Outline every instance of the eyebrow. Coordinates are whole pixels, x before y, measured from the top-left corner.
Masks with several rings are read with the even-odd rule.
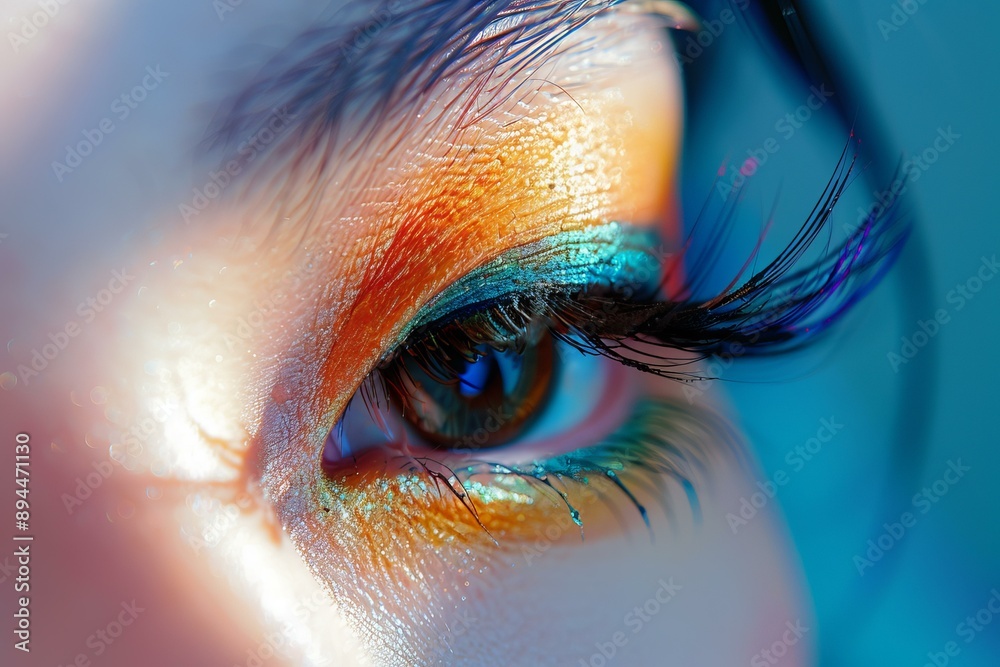
[[[557,53],[561,42],[593,19],[626,0],[412,0],[388,0],[379,4],[368,2],[349,3],[298,35],[225,102],[209,129],[207,148],[231,154],[237,144],[262,132],[278,113],[293,119],[292,126],[267,152],[303,165],[319,151],[367,145],[391,123],[408,129],[407,120],[436,83],[454,78],[455,87],[446,91],[455,97],[470,89],[509,97],[511,91],[503,84]],[[478,118],[490,111],[481,107],[474,110]],[[462,122],[474,122],[467,114]]]

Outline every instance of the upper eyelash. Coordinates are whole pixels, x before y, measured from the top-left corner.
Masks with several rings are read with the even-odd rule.
[[[614,286],[594,285],[591,289],[511,296],[462,318],[447,316],[417,328],[408,340],[387,355],[361,388],[368,412],[377,413],[386,389],[377,390],[377,383],[398,382],[406,367],[396,362],[399,355],[407,354],[433,378],[450,354],[466,354],[479,344],[525,347],[539,322],[555,337],[584,352],[597,353],[642,371],[676,379],[701,379],[692,371],[680,370],[692,361],[671,358],[669,350],[683,350],[708,356],[726,351],[736,344],[745,345],[743,354],[764,354],[796,349],[825,331],[876,284],[901,248],[908,230],[897,214],[896,199],[871,217],[838,246],[804,267],[798,263],[831,222],[833,209],[852,180],[858,156],[849,156],[847,144],[813,211],[784,251],[738,286],[736,279],[728,288],[710,298],[693,298],[706,258],[696,258],[687,269],[693,278],[681,292],[689,296],[682,301],[657,300],[642,286],[627,286],[625,298],[607,295]],[[609,442],[558,458],[566,464],[561,472],[538,461],[528,466],[497,465],[484,459],[467,461],[466,466],[454,469],[432,458],[411,459],[438,484],[443,482],[489,535],[468,495],[467,481],[481,472],[518,477],[556,494],[583,531],[578,512],[564,490],[553,485],[550,474],[564,485],[568,481],[588,484],[588,476],[605,475],[629,499],[649,529],[648,513],[617,473],[586,452],[595,452],[619,463],[626,459],[638,467],[674,476],[685,488],[693,511],[698,512],[691,465],[698,466],[706,450],[695,448],[678,458],[673,444],[664,450],[656,443],[637,443],[624,437],[621,443]],[[653,343],[665,353],[638,352],[627,343],[635,339]],[[776,302],[775,292],[784,289],[789,296]],[[690,415],[679,409],[672,419]],[[661,284],[670,279],[668,268]]]
[[[901,220],[894,200],[852,232],[840,245],[803,267],[800,262],[825,229],[829,230],[835,206],[854,178],[858,156],[850,154],[848,141],[829,180],[810,215],[786,248],[764,267],[744,281],[708,298],[693,298],[708,258],[695,258],[687,268],[692,279],[682,291],[687,297],[679,302],[645,297],[628,287],[624,298],[601,284],[590,290],[516,295],[491,304],[475,315],[460,320],[449,315],[415,331],[410,340],[389,354],[379,368],[388,369],[397,354],[406,353],[430,365],[443,351],[506,341],[523,346],[526,329],[541,319],[556,337],[586,352],[600,354],[642,371],[677,379],[702,379],[695,371],[683,370],[692,360],[671,358],[669,350],[681,350],[705,357],[739,350],[736,356],[771,354],[797,349],[824,333],[877,284],[902,247],[909,229]],[[628,344],[636,339],[651,344],[666,353],[639,352]],[[756,249],[746,265],[758,258]],[[724,234],[724,225],[715,234]]]

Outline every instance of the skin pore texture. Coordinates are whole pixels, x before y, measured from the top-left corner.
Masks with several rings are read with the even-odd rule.
[[[613,643],[618,664],[741,664],[782,636],[788,622],[812,622],[778,512],[759,516],[752,529],[735,537],[723,516],[756,488],[743,451],[720,426],[692,473],[697,507],[682,483],[632,475],[637,502],[649,509],[650,528],[606,479],[565,489],[581,516],[585,537],[559,497],[485,475],[465,487],[476,512],[420,471],[396,470],[392,459],[374,454],[349,471],[327,476],[319,466],[326,436],[366,376],[400,340],[409,322],[448,285],[517,247],[614,223],[657,230],[667,254],[678,249],[680,231],[674,191],[684,112],[681,81],[660,21],[635,12],[610,13],[584,25],[536,68],[479,79],[467,71],[439,81],[402,117],[321,171],[313,163],[278,180],[286,164],[263,157],[190,221],[177,214],[208,171],[190,158],[206,127],[203,108],[219,105],[213,62],[271,28],[266,44],[277,45],[310,24],[309,2],[276,9],[245,6],[226,20],[224,38],[203,5],[182,3],[133,10],[134,16],[66,7],[66,28],[54,25],[31,58],[3,64],[3,77],[29,86],[28,107],[67,109],[48,113],[42,165],[100,116],[122,81],[160,61],[169,76],[84,166],[52,190],[23,197],[45,220],[59,217],[58,197],[93,223],[89,259],[74,258],[74,270],[100,289],[126,257],[124,287],[52,366],[9,392],[12,408],[51,425],[33,438],[53,445],[39,465],[51,473],[55,499],[110,451],[115,471],[85,504],[58,502],[50,511],[69,524],[53,547],[89,543],[68,573],[49,577],[52,595],[87,575],[102,583],[91,595],[117,604],[138,586],[159,624],[138,625],[119,657],[158,650],[185,663],[183,650],[160,635],[184,632],[210,664],[242,664],[266,645],[270,664],[399,665],[576,665]],[[136,67],[94,83],[96,101],[70,113],[65,89],[44,89],[55,67],[48,48],[88,54],[106,33]],[[677,383],[602,366],[624,394],[690,408]],[[80,296],[48,273],[30,276],[40,303],[72,315]],[[131,21],[137,35],[154,25],[185,30],[211,46],[192,51],[167,40],[135,45],[121,26]],[[52,661],[70,661],[93,627],[65,614],[66,645],[53,649]],[[29,358],[38,336],[66,320],[58,316],[11,331],[18,357]],[[632,414],[624,407],[589,426],[589,447],[622,425]],[[782,658],[785,665],[809,664],[809,635]],[[282,215],[288,202],[308,202],[309,220]],[[115,55],[111,49],[76,67],[90,73]],[[706,406],[704,421],[721,421],[722,406]],[[176,623],[168,610],[190,608],[190,621]],[[42,134],[40,121],[24,135]]]

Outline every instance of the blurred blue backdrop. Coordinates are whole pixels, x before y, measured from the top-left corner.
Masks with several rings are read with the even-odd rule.
[[[879,120],[858,125],[880,135],[859,137],[878,154],[838,210],[835,226],[841,231],[857,223],[860,210],[871,208],[888,167],[918,156],[924,161],[909,164],[902,211],[917,227],[895,271],[824,346],[774,362],[743,361],[723,370],[724,392],[733,404],[760,457],[762,482],[783,470],[789,478],[777,493],[801,558],[818,619],[820,662],[824,667],[847,665],[941,665],[986,666],[1000,664],[1000,612],[1000,592],[1000,498],[994,476],[1000,470],[997,332],[1000,328],[1000,280],[994,260],[1000,253],[993,166],[1000,144],[996,123],[1000,58],[993,33],[1000,24],[1000,4],[984,2],[947,3],[941,0],[892,2],[827,0],[800,3],[844,89],[834,91],[843,112]],[[700,51],[681,35],[677,46],[695,89],[689,102],[689,134],[685,151],[683,192],[688,218],[707,198],[723,201],[712,181],[722,164],[725,182],[751,153],[772,139],[779,148],[749,181],[740,215],[745,237],[720,264],[720,278],[743,261],[769,211],[775,207],[777,222],[764,251],[773,253],[805,217],[831,172],[850,130],[831,104],[811,111],[809,121],[789,126],[781,120],[807,102],[811,89],[761,53],[760,41],[744,21],[725,22],[727,5],[738,17],[746,2],[698,4],[703,19],[715,21],[713,37],[703,36]],[[795,452],[817,434],[825,418],[843,427],[808,460]]]

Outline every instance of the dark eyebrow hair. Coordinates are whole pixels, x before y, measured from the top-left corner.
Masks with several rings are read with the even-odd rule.
[[[262,67],[253,79],[226,100],[210,127],[206,148],[225,153],[262,130],[278,111],[293,119],[291,131],[283,132],[282,137],[268,152],[305,162],[309,151],[343,149],[351,142],[362,147],[391,119],[405,124],[407,116],[436,83],[454,76],[457,90],[448,89],[449,95],[469,90],[498,93],[497,105],[513,93],[504,84],[558,52],[559,43],[591,20],[625,1],[621,0],[389,0],[373,7],[370,3],[354,2],[300,34]],[[462,122],[472,122],[490,110],[477,107]],[[501,64],[503,75],[496,75]]]

